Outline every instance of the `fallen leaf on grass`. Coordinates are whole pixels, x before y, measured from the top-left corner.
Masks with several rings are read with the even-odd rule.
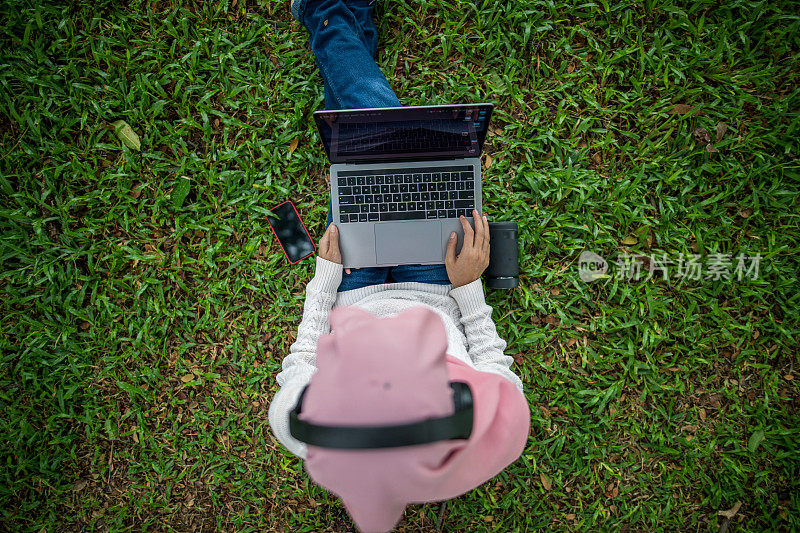
[[[554,326],[558,325],[561,321],[556,317],[552,315],[547,315],[544,320],[547,323]]]
[[[676,104],[668,113],[673,114],[683,115],[688,113],[694,109],[694,106],[687,104]]]
[[[574,63],[570,63],[570,64],[567,69],[568,74],[569,73],[571,73],[575,70],[575,66]]]
[[[546,491],[550,491],[552,487],[551,481],[548,478],[544,473],[540,473],[540,479],[543,486]]]
[[[706,145],[711,142],[711,138],[708,132],[705,128],[699,127],[693,131],[694,137],[698,143],[702,145]]]
[[[180,378],[183,383],[187,383],[193,380],[194,380],[195,375],[191,373],[187,373]]]
[[[764,431],[760,430],[755,430],[751,436],[748,442],[748,448],[751,452],[755,452],[764,438]]]
[[[788,375],[784,375],[784,379],[790,381],[794,380],[794,376],[790,374],[786,374]]]
[[[297,148],[299,143],[299,138],[296,138],[291,141],[289,148],[290,155],[294,153],[294,152]]]
[[[120,139],[124,145],[133,150],[140,151],[141,147],[140,139],[127,122],[123,120],[117,120],[110,125],[113,127],[115,133]]]
[[[133,441],[137,444],[139,444],[140,440],[139,442],[138,430],[135,426],[133,430],[132,437]]]
[[[738,214],[744,218],[747,218],[751,216],[753,212],[752,208],[746,207],[741,207]]]
[[[638,243],[638,239],[634,236],[630,235],[623,239],[622,244],[625,245],[634,245]]]
[[[485,158],[484,167],[485,169],[489,169],[491,167],[493,160],[491,156],[487,154]]]
[[[729,519],[729,520],[733,518],[738,512],[742,505],[742,501],[738,501],[731,509],[723,511],[718,511],[719,515]]]
[[[190,179],[186,176],[181,176],[177,181],[175,186],[170,194],[172,202],[174,208],[178,209],[182,206],[191,189],[191,184]]]
[[[715,142],[720,142],[724,135],[727,130],[728,125],[724,122],[718,122],[716,128],[716,135]]]

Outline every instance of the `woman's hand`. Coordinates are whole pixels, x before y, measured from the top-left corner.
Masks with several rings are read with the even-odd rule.
[[[326,230],[319,243],[318,252],[319,257],[335,263],[342,264],[342,258],[339,246],[339,234],[338,229],[334,224],[330,224]]]
[[[318,255],[322,258],[338,264],[342,264],[342,258],[338,242],[339,234],[338,229],[334,224],[330,224],[319,243],[318,250]],[[349,268],[344,269],[346,274],[351,274],[351,269]]]
[[[473,210],[473,218],[475,227],[474,231],[465,217],[461,215],[460,219],[464,232],[464,242],[460,253],[456,256],[456,248],[457,240],[455,232],[451,233],[446,252],[445,263],[448,276],[454,288],[468,284],[478,279],[489,264],[489,228],[486,216],[481,218],[477,210]]]

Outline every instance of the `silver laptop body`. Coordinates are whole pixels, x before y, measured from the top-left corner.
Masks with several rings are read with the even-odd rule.
[[[461,247],[464,232],[458,216],[465,215],[471,221],[473,208],[482,214],[480,147],[485,136],[492,108],[491,103],[315,112],[315,118],[331,161],[354,159],[356,162],[336,163],[330,167],[332,216],[340,232],[339,241],[344,267],[369,267],[405,264],[443,264],[450,233],[454,231],[459,235],[457,250]]]

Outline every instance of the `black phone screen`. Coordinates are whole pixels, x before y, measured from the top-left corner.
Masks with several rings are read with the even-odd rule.
[[[284,252],[291,263],[296,263],[314,253],[315,246],[291,201],[287,201],[270,210],[277,216],[273,217],[268,215],[267,219],[276,235]]]

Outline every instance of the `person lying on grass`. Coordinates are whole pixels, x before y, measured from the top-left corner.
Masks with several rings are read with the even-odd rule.
[[[489,261],[488,219],[473,210],[472,225],[461,216],[465,242],[457,256],[455,233],[450,237],[444,265],[404,265],[343,271],[337,231],[329,212],[327,230],[320,241],[315,274],[307,287],[303,316],[296,338],[276,379],[280,387],[269,407],[269,422],[275,436],[289,451],[303,459],[312,480],[339,496],[360,531],[389,531],[398,523],[407,504],[441,501],[461,495],[492,478],[521,455],[528,437],[530,414],[519,377],[510,368],[514,358],[504,355],[506,344],[498,335],[479,280]],[[293,15],[305,26],[324,81],[327,109],[400,106],[399,101],[375,63],[378,36],[372,18],[374,7],[368,1],[296,0],[292,5]],[[291,436],[290,416],[309,424],[353,427],[394,426],[447,417],[456,412],[452,382],[467,384],[472,400],[471,430],[467,437],[371,449],[345,449],[308,445]]]

